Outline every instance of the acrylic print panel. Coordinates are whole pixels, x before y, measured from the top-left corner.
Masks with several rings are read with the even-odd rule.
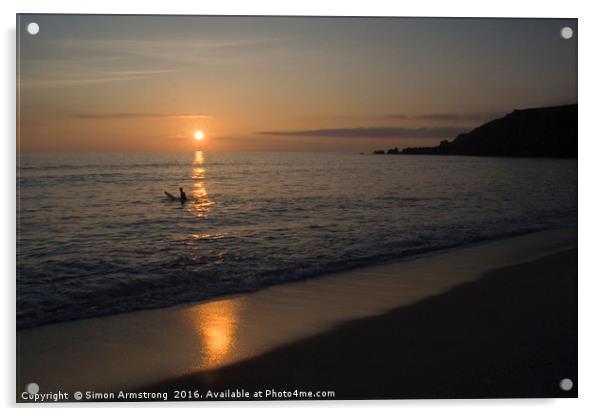
[[[17,401],[300,400],[533,397],[577,397],[577,106],[576,19],[509,19],[189,16],[18,15],[17,260]]]

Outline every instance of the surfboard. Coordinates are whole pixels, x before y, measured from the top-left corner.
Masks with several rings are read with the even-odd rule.
[[[173,195],[166,191],[164,191],[165,195],[172,200],[178,200],[179,202],[180,198]]]

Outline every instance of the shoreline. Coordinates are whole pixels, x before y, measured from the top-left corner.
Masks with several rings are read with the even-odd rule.
[[[527,234],[451,250],[445,253],[396,263],[367,267],[269,287],[253,292],[228,296],[197,303],[48,325],[19,331],[17,337],[20,353],[17,364],[18,387],[34,380],[39,383],[42,392],[55,389],[110,391],[121,388],[132,389],[189,374],[222,367],[257,356],[280,346],[332,330],[342,323],[383,314],[400,307],[410,305],[445,292],[458,285],[475,280],[493,269],[527,262],[576,245],[576,229],[564,229]],[[89,374],[96,375],[91,381]]]
[[[556,398],[578,398],[577,364],[577,249],[573,248],[543,257],[537,260],[494,270],[485,274],[482,278],[453,288],[449,291],[375,317],[364,318],[344,323],[327,332],[287,344],[253,358],[221,368],[170,379],[144,388],[148,392],[168,392],[186,390],[224,394],[231,400],[253,400],[253,392],[280,391],[335,392],[334,396],[319,399],[339,400],[362,399]],[[575,383],[570,391],[563,391],[559,385],[563,378],[569,378]],[[237,391],[250,392],[250,398],[235,395]],[[217,400],[211,397],[202,397],[206,400]]]
[[[45,326],[93,319],[97,319],[146,311],[164,309],[176,307],[182,307],[226,299],[235,296],[247,295],[276,286],[300,282],[312,279],[319,279],[327,276],[380,266],[395,264],[408,261],[414,261],[418,259],[434,257],[458,250],[479,246],[485,244],[536,233],[575,229],[575,226],[564,225],[551,228],[522,231],[516,231],[492,236],[480,237],[466,242],[422,250],[423,249],[407,249],[403,255],[394,257],[382,257],[366,263],[359,262],[355,264],[338,268],[322,270],[318,273],[290,280],[273,281],[264,286],[248,290],[243,289],[209,296],[205,298],[188,300],[180,300],[156,306],[128,309],[122,311],[118,310],[110,313],[104,313],[76,318],[69,318],[61,320],[51,320],[38,324],[21,326],[17,323],[17,331],[31,330]]]

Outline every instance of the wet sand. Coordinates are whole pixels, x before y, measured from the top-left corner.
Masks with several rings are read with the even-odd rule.
[[[220,391],[234,390],[259,391],[334,391],[337,399],[387,399],[565,397],[577,397],[577,250],[572,249],[525,264],[504,268],[488,273],[480,280],[462,285],[445,293],[379,316],[346,323],[331,331],[281,347],[253,359],[217,370],[200,372],[147,387],[146,391],[198,390],[204,395],[207,390]],[[576,384],[568,393],[559,388],[559,381],[570,377]]]
[[[502,328],[507,339],[523,343],[522,322],[532,322],[539,341],[537,348],[527,342],[516,350],[526,365],[535,365],[556,347],[551,342],[561,341],[559,349],[567,346],[565,334],[576,329],[571,320],[571,284],[576,284],[576,264],[573,257],[549,257],[522,280],[520,270],[504,269],[510,266],[529,262],[576,247],[576,229],[566,229],[536,233],[484,243],[422,258],[343,272],[308,280],[269,287],[253,293],[230,296],[205,302],[43,326],[18,332],[17,392],[29,382],[38,382],[41,391],[110,391],[139,389],[149,385],[163,390],[184,386],[199,388],[226,386],[232,389],[255,385],[302,387],[307,383],[335,390],[338,398],[383,397],[426,397],[426,392],[434,395],[471,397],[471,387],[450,389],[447,381],[432,376],[445,360],[467,367],[455,375],[478,374],[485,356],[495,360],[487,365],[495,370],[496,363],[508,377],[514,375],[515,355],[502,353],[493,343],[500,343],[493,331]],[[497,279],[479,279],[496,268],[498,272],[496,291],[470,298],[457,292]],[[422,388],[428,380],[436,386],[415,390],[408,385],[408,378],[417,377],[417,372],[424,372]],[[492,377],[481,374],[482,378],[474,382],[483,389],[494,381]],[[438,304],[443,297],[456,305],[446,313]],[[545,395],[560,394],[556,379]],[[576,356],[568,352],[559,366]],[[551,310],[552,297],[562,304]],[[562,270],[568,281],[555,277]],[[364,391],[367,382],[372,388]]]

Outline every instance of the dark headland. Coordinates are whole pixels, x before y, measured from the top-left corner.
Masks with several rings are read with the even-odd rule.
[[[460,134],[452,141],[444,140],[436,147],[422,147],[406,148],[400,151],[396,148],[390,149],[386,152],[381,150],[373,152],[378,154],[455,155],[522,157],[539,157],[576,158],[578,153],[577,134],[578,127],[577,104],[559,106],[516,110],[503,117],[486,123],[467,133]]]

